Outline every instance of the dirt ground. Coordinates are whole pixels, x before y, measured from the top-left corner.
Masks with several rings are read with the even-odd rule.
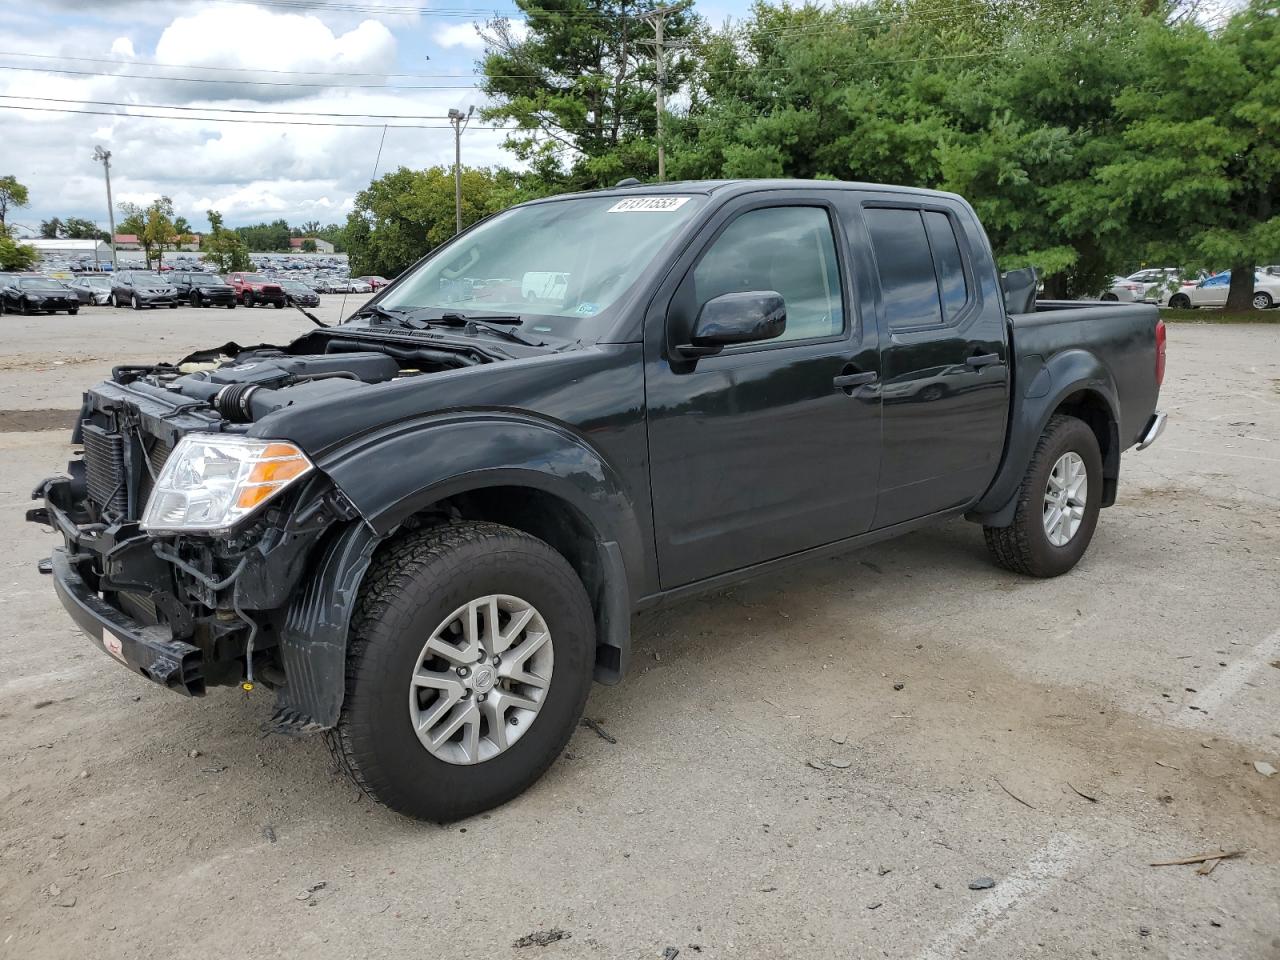
[[[32,485],[67,459],[61,416],[113,362],[173,357],[230,339],[249,344],[302,333],[308,322],[294,311],[115,311],[101,307],[73,318],[7,319],[0,374],[0,529],[9,545],[0,567],[0,957],[190,958],[216,956],[348,958],[783,958],[1280,958],[1280,775],[1265,777],[1254,763],[1280,764],[1280,328],[1230,325],[1172,327],[1163,404],[1171,425],[1155,448],[1125,456],[1119,504],[1104,513],[1090,553],[1073,574],[1047,583],[1021,579],[988,564],[978,528],[960,522],[685,603],[638,621],[633,673],[620,687],[596,687],[587,711],[617,743],[582,727],[547,776],[523,797],[488,815],[445,827],[413,823],[372,804],[335,770],[321,741],[263,735],[271,694],[218,689],[202,701],[183,700],[119,668],[81,638],[34,567],[54,537],[21,519]],[[1213,869],[1149,864],[1215,851],[1243,851]]]

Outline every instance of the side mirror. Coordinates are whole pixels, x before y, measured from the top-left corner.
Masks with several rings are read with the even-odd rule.
[[[786,329],[786,310],[784,298],[776,291],[750,291],[723,294],[704,303],[695,321],[689,344],[678,346],[677,350],[686,357],[710,356],[719,352],[726,346],[767,340],[780,336]]]

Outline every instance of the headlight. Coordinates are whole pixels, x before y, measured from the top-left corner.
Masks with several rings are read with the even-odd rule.
[[[310,472],[314,468],[305,454],[292,443],[208,434],[190,434],[183,438],[164,464],[150,496],[140,526],[146,530],[156,532],[224,532],[251,514],[288,486]]]

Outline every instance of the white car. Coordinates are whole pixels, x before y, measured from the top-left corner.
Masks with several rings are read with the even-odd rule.
[[[1224,306],[1229,295],[1231,272],[1225,271],[1202,280],[1194,286],[1184,286],[1168,298],[1168,306],[1177,309]],[[1268,309],[1280,302],[1280,278],[1257,271],[1255,278],[1252,304],[1255,309]]]
[[[1111,287],[1101,295],[1103,301],[1141,302],[1157,303],[1178,285],[1180,271],[1174,268],[1154,268],[1140,271],[1125,277],[1114,277]]]

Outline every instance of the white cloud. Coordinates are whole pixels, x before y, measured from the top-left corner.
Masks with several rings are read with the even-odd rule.
[[[452,48],[459,47],[465,49],[479,51],[484,49],[485,44],[477,29],[477,22],[466,22],[443,26],[435,31],[434,38],[438,45],[445,48]]]
[[[52,217],[85,216],[106,224],[102,167],[90,158],[97,143],[112,151],[112,183],[117,201],[147,202],[163,193],[173,198],[177,211],[202,229],[207,208],[220,209],[231,226],[268,219],[343,221],[355,194],[368,184],[382,129],[373,114],[443,117],[450,108],[483,101],[473,89],[353,89],[351,84],[377,84],[378,78],[336,78],[334,87],[280,88],[225,84],[145,82],[122,76],[77,76],[0,72],[0,94],[18,97],[57,97],[71,102],[4,100],[8,104],[115,112],[117,108],[87,103],[94,100],[155,104],[172,103],[195,107],[183,120],[0,110],[0,174],[13,174],[29,187],[33,204],[16,219],[25,224]],[[77,28],[75,49],[47,48],[41,52],[194,65],[371,73],[398,71],[396,38],[382,22],[348,19],[346,32],[332,29],[315,16],[273,12],[243,4],[197,7],[149,32],[123,31],[120,21]],[[390,120],[378,172],[452,163],[452,133],[443,119]],[[188,118],[232,107],[253,110],[354,114],[339,121],[368,124],[368,128],[221,123]],[[512,163],[500,146],[505,133],[472,123],[464,137],[464,162],[476,165]],[[282,81],[313,78],[252,72],[249,77]],[[439,125],[437,129],[395,129],[396,123]]]

